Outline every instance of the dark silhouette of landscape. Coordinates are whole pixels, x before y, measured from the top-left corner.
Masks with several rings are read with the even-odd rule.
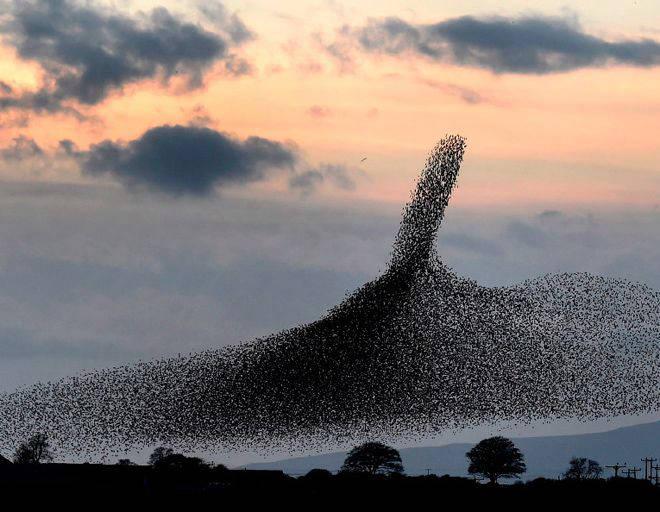
[[[127,459],[119,459],[116,464],[73,464],[30,462],[12,463],[6,459],[0,466],[0,494],[4,500],[30,497],[30,503],[55,502],[74,504],[93,503],[135,505],[184,503],[188,505],[244,506],[248,505],[333,506],[348,508],[363,506],[419,505],[432,500],[462,500],[472,505],[479,504],[534,503],[538,500],[548,503],[612,503],[620,500],[644,503],[660,498],[660,480],[656,478],[603,478],[603,468],[598,461],[577,457],[567,461],[565,472],[556,479],[538,478],[525,483],[518,481],[512,485],[500,485],[497,479],[504,476],[522,476],[525,472],[525,456],[510,439],[494,437],[483,440],[465,454],[471,477],[429,474],[422,476],[407,476],[398,451],[382,443],[368,442],[353,448],[336,474],[324,469],[313,469],[301,476],[293,477],[281,471],[231,469],[161,447],[154,450],[147,465],[138,465]],[[14,459],[21,456],[18,448]]]
[[[525,455],[527,467],[524,478],[528,480],[542,477],[555,478],[565,470],[567,462],[573,456],[580,455],[597,460],[604,464],[611,464],[617,462],[640,466],[640,459],[648,454],[652,456],[660,444],[660,421],[613,429],[603,432],[572,435],[521,437],[512,439]],[[426,475],[427,470],[438,475],[447,474],[458,476],[468,476],[465,454],[475,443],[453,443],[442,446],[428,446],[404,448],[398,449],[408,475]],[[281,470],[288,474],[296,476],[304,475],[313,468],[321,468],[335,472],[339,470],[346,456],[346,452],[329,453],[248,464],[244,467],[256,470]],[[608,469],[604,476],[609,476],[613,472]]]

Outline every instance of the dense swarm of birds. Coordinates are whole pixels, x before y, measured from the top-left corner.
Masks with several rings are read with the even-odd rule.
[[[254,341],[181,357],[137,363],[36,385],[0,395],[0,444],[10,447],[34,432],[46,432],[54,445],[79,453],[106,452],[160,443],[193,449],[308,447],[368,438],[409,438],[446,430],[502,422],[528,423],[540,420],[567,419],[583,420],[660,411],[660,294],[641,284],[583,274],[547,275],[515,286],[488,288],[453,273],[436,255],[435,240],[464,156],[465,140],[458,136],[447,136],[433,149],[405,211],[386,272],[364,285],[317,321]]]

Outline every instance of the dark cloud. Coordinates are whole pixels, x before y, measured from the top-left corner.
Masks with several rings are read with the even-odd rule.
[[[14,138],[12,144],[4,148],[0,149],[0,157],[5,160],[11,160],[18,161],[23,159],[42,155],[43,151],[39,145],[32,138],[22,135]]]
[[[297,189],[304,195],[308,195],[315,191],[318,186],[325,182],[329,182],[336,187],[345,190],[354,190],[356,186],[355,181],[351,175],[350,171],[344,166],[331,164],[322,164],[317,168],[311,169],[293,176],[289,180],[289,186],[293,189]]]
[[[197,3],[197,8],[204,16],[208,20],[221,30],[227,33],[233,43],[240,44],[255,38],[255,34],[247,28],[247,27],[237,15],[229,13],[222,3],[213,0],[204,0]]]
[[[76,157],[80,155],[80,153],[77,148],[76,144],[72,141],[68,139],[64,139],[59,141],[58,145],[58,149],[68,156],[72,157]]]
[[[93,105],[102,101],[112,92],[120,90],[127,84],[146,79],[160,78],[165,85],[175,74],[184,77],[189,88],[200,87],[204,73],[214,62],[223,61],[227,73],[238,75],[249,72],[249,63],[230,52],[231,48],[249,38],[251,34],[236,16],[228,16],[214,24],[218,32],[210,32],[197,25],[181,21],[164,8],[160,7],[134,18],[87,4],[83,5],[70,0],[18,0],[11,3],[10,13],[0,27],[4,35],[4,42],[15,47],[20,58],[38,62],[47,76],[40,90],[11,94],[2,88],[6,96],[0,98],[0,111],[12,108],[28,109],[39,112],[58,112],[66,109],[62,102],[73,100],[85,105]]]
[[[10,85],[5,82],[1,80],[0,81],[0,92],[4,93],[5,94],[10,94],[13,90],[13,89]]]
[[[345,41],[348,36],[361,50],[395,56],[412,53],[432,59],[452,62],[460,65],[484,68],[499,73],[541,74],[570,71],[581,68],[616,64],[646,67],[660,64],[660,43],[652,39],[608,41],[585,33],[574,18],[537,16],[533,15],[514,18],[496,16],[485,18],[463,16],[428,25],[412,24],[398,18],[372,19],[363,28],[343,28],[338,32],[339,40],[327,51],[338,59],[349,64],[353,61]]]
[[[226,134],[205,127],[165,125],[147,130],[139,139],[124,143],[107,140],[91,146],[89,150],[77,154],[83,171],[92,175],[109,174],[130,188],[142,188],[172,195],[208,195],[217,187],[230,184],[242,184],[264,180],[269,169],[292,169],[298,158],[297,149],[291,144],[285,144],[254,136],[241,141]],[[59,144],[65,151],[74,149],[66,140]]]

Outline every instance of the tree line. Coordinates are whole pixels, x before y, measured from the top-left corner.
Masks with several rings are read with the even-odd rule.
[[[476,478],[488,480],[488,483],[495,485],[499,479],[520,477],[526,470],[524,456],[511,440],[499,435],[482,440],[465,454],[469,462],[468,473]],[[340,470],[341,474],[392,475],[400,475],[405,472],[400,454],[396,449],[379,442],[366,442],[355,447],[349,451]],[[226,470],[225,466],[221,464],[214,466],[200,457],[192,457],[176,452],[171,448],[157,447],[149,457],[149,465],[158,470],[166,470],[170,472],[192,472],[211,469]],[[19,445],[12,458],[15,464],[37,464],[54,461],[54,452],[46,434],[36,434]],[[583,457],[573,457],[563,475],[565,479],[580,481],[600,478],[603,472],[602,467],[597,461]],[[330,474],[328,470],[314,469],[307,475],[319,477],[324,474]],[[129,459],[119,459],[118,465],[136,465]]]

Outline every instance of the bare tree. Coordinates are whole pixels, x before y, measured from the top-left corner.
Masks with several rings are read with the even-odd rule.
[[[27,441],[20,444],[15,453],[13,459],[15,464],[38,464],[44,462],[52,462],[54,455],[46,435],[41,433],[39,433],[34,435]]]
[[[601,465],[595,460],[584,458],[573,457],[570,461],[568,470],[564,474],[564,479],[577,480],[596,479],[600,477],[603,471]]]

